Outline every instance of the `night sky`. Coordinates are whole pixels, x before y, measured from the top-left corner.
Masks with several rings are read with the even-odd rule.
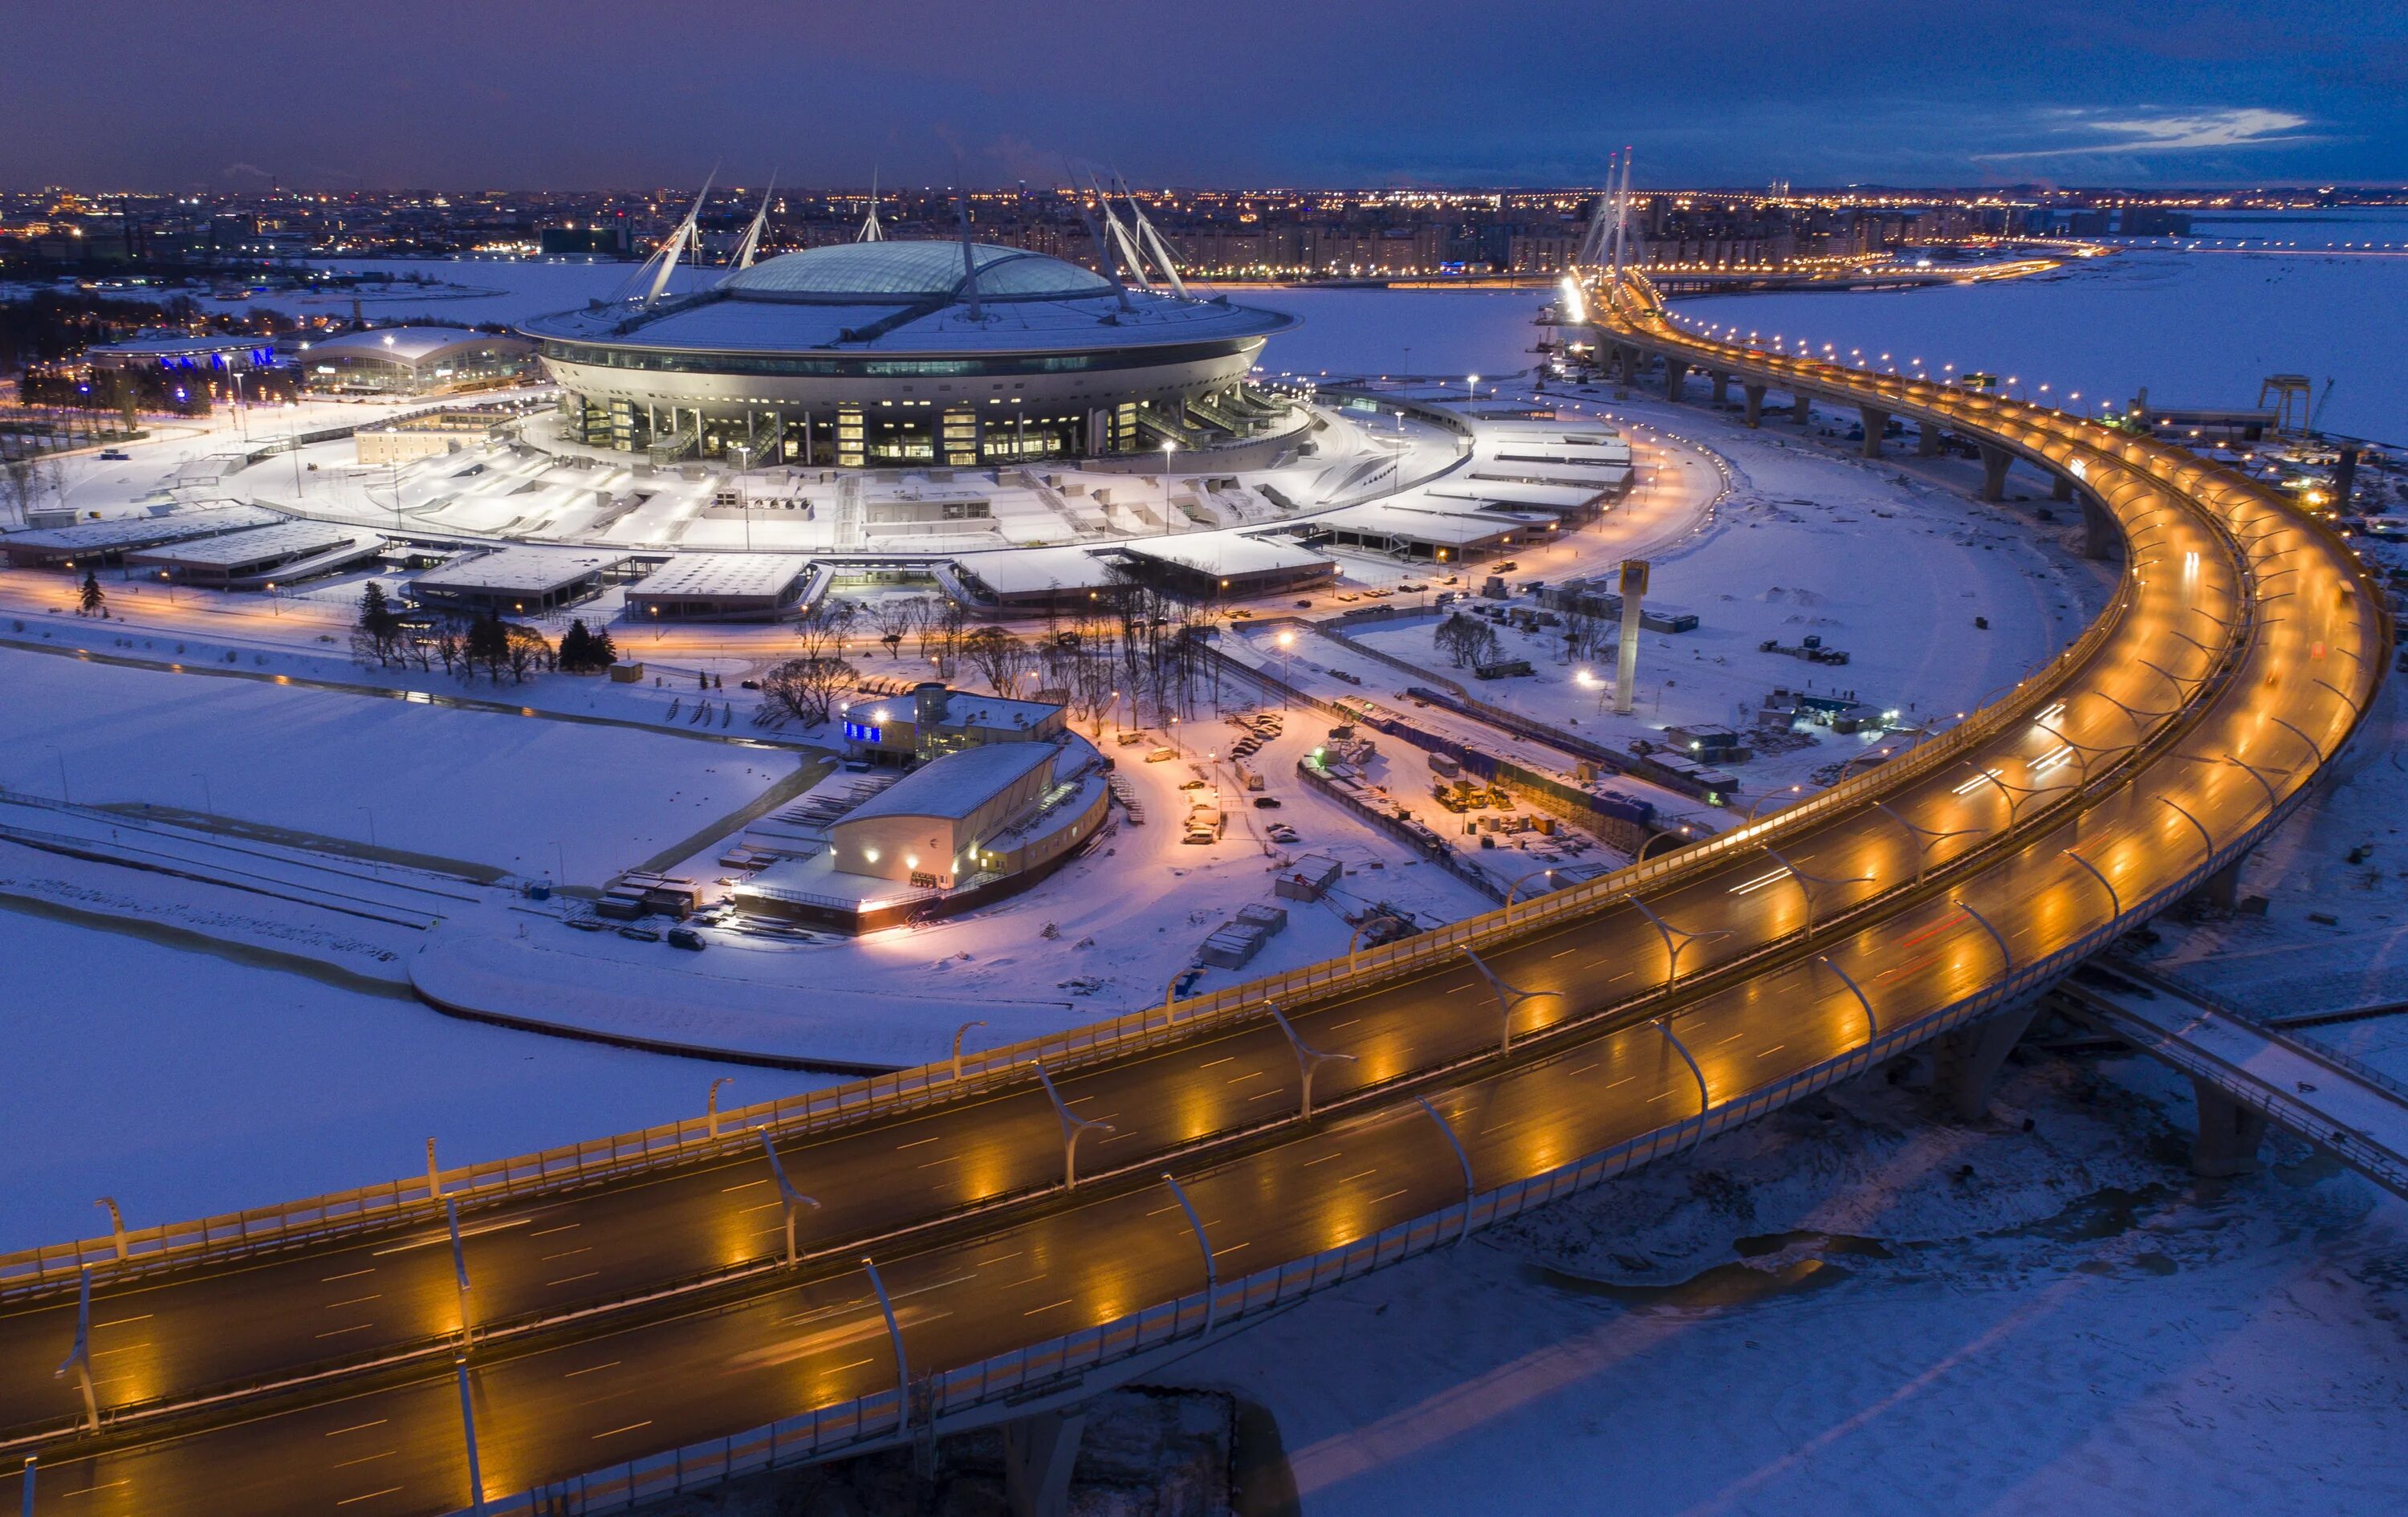
[[[1917,4],[1685,4],[1193,3],[680,4],[669,0],[403,0],[300,4],[12,0],[0,19],[0,186],[158,190],[636,187],[691,184],[718,165],[722,184],[861,185],[876,165],[889,183],[1054,183],[1067,156],[1153,185],[1594,184],[1611,150],[1635,143],[1641,184],[2212,184],[2358,182],[2408,179],[2408,6],[2357,0],[2247,0],[2235,4],[1952,0]]]

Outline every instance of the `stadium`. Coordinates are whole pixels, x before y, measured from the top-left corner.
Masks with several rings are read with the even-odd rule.
[[[1297,323],[1283,314],[1188,293],[1182,284],[1135,286],[1043,253],[978,242],[872,239],[800,250],[741,265],[708,289],[685,294],[605,302],[523,323],[562,394],[566,436],[591,447],[647,454],[655,465],[703,458],[773,465],[994,466],[1046,458],[1155,454],[1281,434],[1302,424],[1302,414],[1245,382],[1267,338]]]

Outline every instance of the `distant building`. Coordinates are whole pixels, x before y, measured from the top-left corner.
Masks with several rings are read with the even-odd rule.
[[[356,461],[363,465],[388,465],[407,463],[456,451],[468,444],[491,441],[503,435],[506,418],[474,410],[444,410],[428,415],[406,417],[389,423],[359,429],[354,435]]]
[[[583,227],[573,226],[544,228],[538,234],[540,255],[548,257],[624,258],[631,252],[628,231],[624,225],[605,226],[599,224]]]
[[[307,386],[313,390],[337,394],[433,394],[514,383],[536,375],[533,344],[520,337],[463,328],[406,326],[357,331],[304,344],[296,356]]]
[[[851,754],[886,762],[908,762],[994,744],[1050,740],[1066,729],[1065,707],[1051,702],[1017,700],[954,690],[933,680],[895,695],[866,692],[839,705],[838,711]]]
[[[142,337],[87,348],[83,357],[97,371],[156,370],[194,373],[201,377],[249,373],[276,367],[279,361],[272,343],[254,336],[214,335],[194,336],[180,334]]]

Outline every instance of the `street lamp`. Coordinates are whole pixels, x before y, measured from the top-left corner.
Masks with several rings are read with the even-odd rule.
[[[1291,690],[1289,668],[1289,656],[1295,637],[1293,630],[1283,630],[1276,637],[1283,657],[1283,710],[1291,708]]]

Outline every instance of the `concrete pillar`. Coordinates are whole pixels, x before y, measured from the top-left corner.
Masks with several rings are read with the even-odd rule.
[[[1727,394],[1730,376],[1724,372],[1714,372],[1711,375],[1713,382],[1713,399],[1717,407],[1727,403]]]
[[[1668,354],[1665,358],[1665,394],[1668,401],[1678,402],[1683,398],[1683,389],[1688,366],[1686,363]]]
[[[1889,420],[1889,412],[1860,405],[1859,409],[1863,436],[1861,447],[1862,457],[1876,458],[1882,455],[1883,434]]]
[[[2070,476],[2052,473],[2052,501],[2071,501],[2073,497],[2073,482]]]
[[[1012,1517],[1067,1517],[1070,1481],[1086,1415],[1083,1410],[1035,1413],[1005,1424],[1002,1430],[1005,1447],[1005,1493]]]
[[[2234,909],[2238,904],[2240,875],[2246,853],[2231,861],[2209,876],[2193,894],[2193,898],[2212,907],[2225,910]]]
[[[1942,1039],[1937,1053],[1937,1082],[1963,1122],[1976,1121],[1985,1114],[1997,1072],[2035,1015],[2037,1001],[2028,1001],[1996,1013],[1978,1024],[1955,1031]]]
[[[1759,426],[1767,387],[1759,382],[1742,385],[1745,426],[1753,428]]]
[[[1979,449],[1983,471],[1983,479],[1978,498],[1990,503],[2003,500],[2004,482],[2014,456],[2006,450],[1980,443]]]
[[[2095,560],[2107,560],[2117,556],[2122,538],[2114,519],[2096,500],[2086,494],[2082,498],[2084,529],[2083,545],[2084,557]]]
[[[2257,1172],[2260,1166],[2258,1157],[2268,1122],[2264,1113],[2243,1104],[2218,1087],[2196,1076],[2193,1080],[2199,1131],[2190,1154],[2194,1173],[2204,1178],[2226,1178]]]
[[[1800,393],[1793,397],[1792,409],[1792,421],[1801,426],[1809,423],[1811,420],[1810,402],[1808,396]]]
[[[1926,421],[1918,423],[1917,455],[1923,457],[1939,456],[1943,433],[1935,423]]]

